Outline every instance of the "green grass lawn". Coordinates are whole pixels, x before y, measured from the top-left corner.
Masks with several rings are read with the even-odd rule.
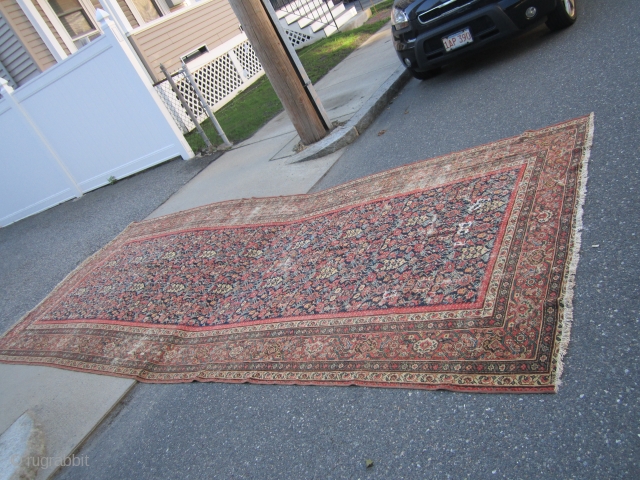
[[[283,109],[282,105],[266,76],[265,75],[214,114],[230,141],[236,143],[248,138]],[[385,19],[371,21],[358,28],[347,32],[339,32],[298,51],[298,55],[311,81],[315,83],[325,75],[387,22],[388,14]],[[186,140],[195,152],[205,148],[205,144],[196,130],[185,135]],[[223,143],[208,118],[200,125],[215,146]],[[378,14],[390,9],[393,0],[389,0],[375,6]]]

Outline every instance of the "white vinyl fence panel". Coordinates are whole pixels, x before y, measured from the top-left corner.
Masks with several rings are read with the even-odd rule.
[[[105,34],[55,66],[13,91],[5,85],[0,102],[0,160],[2,171],[0,178],[0,226],[4,226],[108,183],[110,177],[121,178],[175,157],[191,158],[193,153],[130,48],[112,22],[100,10],[98,16]]]

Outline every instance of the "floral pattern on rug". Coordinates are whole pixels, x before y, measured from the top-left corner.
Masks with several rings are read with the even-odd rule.
[[[261,320],[272,320],[369,312],[379,314],[389,311],[419,312],[434,307],[472,305],[480,300],[493,250],[504,226],[505,219],[522,167],[405,195],[387,198],[325,214],[312,219],[277,225],[189,231],[130,242],[94,270],[42,317],[43,321],[104,320],[203,327]]]
[[[46,365],[128,377],[151,382],[210,381],[406,387],[494,392],[553,392],[558,385],[571,317],[571,299],[579,239],[577,235],[593,118],[584,117],[516,137],[387,171],[315,194],[222,202],[130,225],[125,232],[73,272],[42,303],[0,339],[0,362]]]

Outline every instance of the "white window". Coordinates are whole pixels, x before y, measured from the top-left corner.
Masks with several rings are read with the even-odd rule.
[[[162,16],[160,9],[153,0],[131,0],[146,23],[150,22]]]
[[[65,29],[73,41],[78,49],[100,34],[94,22],[78,0],[48,0],[51,7]]]

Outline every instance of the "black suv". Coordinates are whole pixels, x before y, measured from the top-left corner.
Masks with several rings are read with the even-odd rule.
[[[459,56],[481,48],[487,44],[529,28],[545,19],[548,27],[553,30],[564,28],[574,23],[576,18],[576,0],[395,0],[391,13],[391,18],[394,46],[400,59],[416,78],[423,79],[428,77],[433,70]]]

